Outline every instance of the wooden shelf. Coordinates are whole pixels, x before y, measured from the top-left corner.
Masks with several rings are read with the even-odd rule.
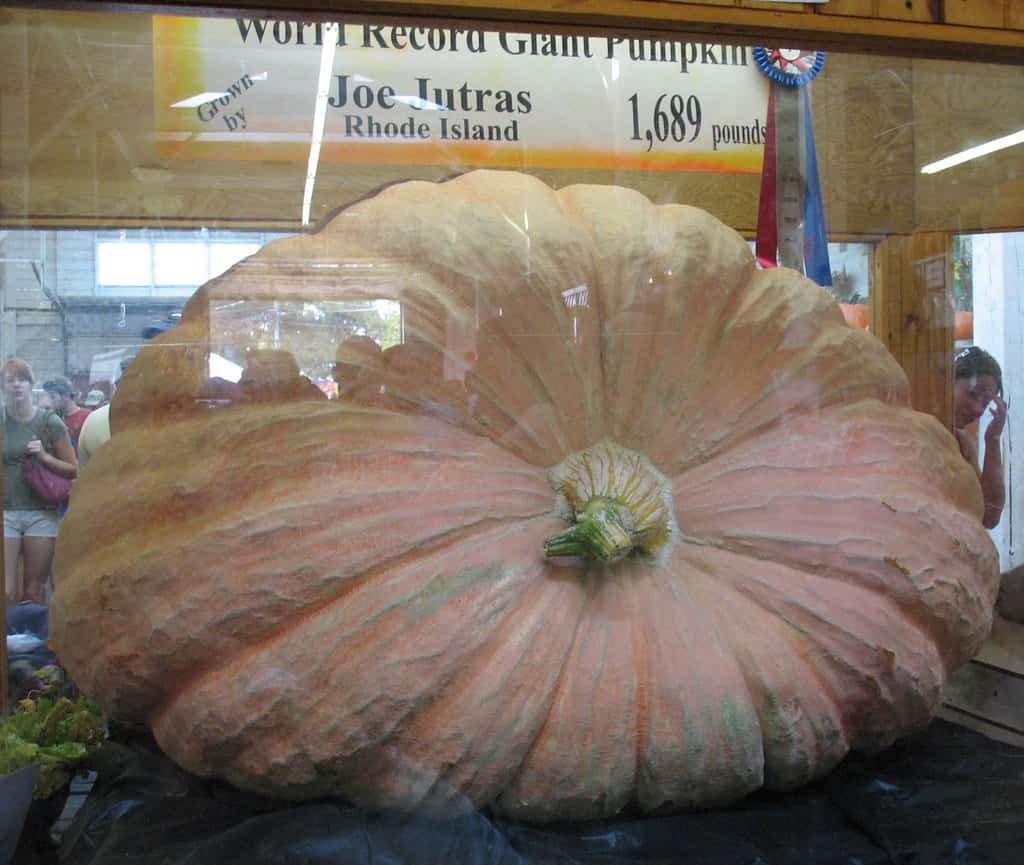
[[[655,33],[680,30],[715,41],[727,38],[731,42],[803,44],[826,50],[951,59],[966,59],[1019,65],[1024,47],[1024,14],[1016,0],[948,0],[942,5],[923,0],[834,0],[826,6],[814,3],[765,3],[754,0],[571,0],[443,0],[372,0],[365,2],[322,0],[224,0],[210,5],[186,0],[139,4],[85,0],[45,0],[32,4],[37,8],[161,11],[174,10],[196,15],[205,8],[218,14],[259,10],[288,16],[300,12],[308,18],[364,20],[400,16],[417,19],[458,19],[461,25],[498,22],[532,30],[578,28],[612,28]]]
[[[975,730],[995,739],[1024,747],[1024,625],[1009,622],[997,616],[989,639],[975,659],[951,677],[939,717]]]

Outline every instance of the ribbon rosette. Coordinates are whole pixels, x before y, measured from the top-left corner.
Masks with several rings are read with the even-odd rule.
[[[754,47],[754,61],[771,82],[768,101],[764,163],[759,205],[756,250],[759,261],[764,267],[786,266],[802,272],[822,286],[831,286],[831,273],[807,85],[820,71],[824,62],[824,52],[795,49]]]

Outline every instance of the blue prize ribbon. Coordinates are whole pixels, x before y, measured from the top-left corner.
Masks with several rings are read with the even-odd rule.
[[[831,286],[832,282],[826,230],[807,85],[821,70],[825,57],[824,52],[758,47],[753,48],[753,57],[760,70],[776,85],[801,88],[802,92],[804,121],[805,168],[803,214],[803,253],[805,274],[821,286]]]
[[[804,269],[807,276],[823,287],[832,286],[831,270],[828,251],[827,237],[816,155],[810,104],[807,89],[803,88],[804,111],[805,117],[806,177],[804,208]]]
[[[760,70],[773,82],[789,87],[802,87],[818,75],[824,63],[825,55],[823,51],[807,51],[795,49],[797,56],[791,59],[784,56],[780,53],[789,49],[775,49],[758,46],[753,48],[752,54]]]

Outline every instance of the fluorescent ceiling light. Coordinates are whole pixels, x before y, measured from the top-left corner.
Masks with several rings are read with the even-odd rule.
[[[312,135],[302,207],[302,225],[310,223],[311,205],[325,125],[327,102],[329,92],[337,41],[335,37],[338,29],[338,23],[329,23],[324,28],[324,32],[314,112]]]
[[[171,107],[180,108],[193,108],[217,99],[230,96],[228,92],[203,92],[172,104]]]
[[[1024,128],[1014,133],[965,150],[924,166],[920,169],[922,174],[932,174],[954,166],[980,157],[1024,142]]]

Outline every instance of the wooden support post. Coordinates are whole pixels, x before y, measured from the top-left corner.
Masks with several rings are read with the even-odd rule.
[[[935,415],[949,430],[953,429],[953,391],[954,303],[952,292],[951,236],[944,232],[920,232],[909,236],[889,237],[878,246],[874,263],[875,277],[871,301],[872,329],[901,364],[909,379],[912,405],[915,409]]]

